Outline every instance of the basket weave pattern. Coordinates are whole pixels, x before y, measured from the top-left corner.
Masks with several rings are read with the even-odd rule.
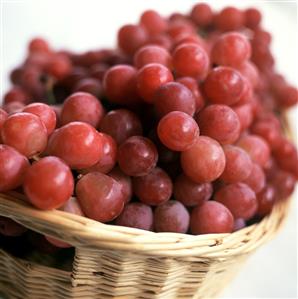
[[[259,223],[250,226],[232,234],[219,234],[195,236],[182,234],[166,233],[154,233],[130,228],[107,225],[82,217],[56,210],[52,211],[40,211],[33,208],[20,199],[21,195],[14,193],[0,195],[0,215],[8,217],[35,231],[54,237],[72,244],[76,247],[72,273],[32,263],[15,258],[0,249],[0,289],[11,298],[26,299],[69,299],[140,298],[144,299],[191,298],[214,298],[235,274],[249,255],[262,244],[272,238],[281,226],[288,211],[289,201],[283,201],[276,205],[271,214]]]

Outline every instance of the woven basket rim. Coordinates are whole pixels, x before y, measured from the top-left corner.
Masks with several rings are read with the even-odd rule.
[[[87,218],[57,210],[47,211],[38,210],[28,204],[21,199],[24,195],[14,192],[8,193],[0,193],[0,215],[8,217],[29,228],[39,232],[59,239],[67,242],[75,246],[89,248],[89,249],[108,248],[116,250],[122,250],[142,253],[142,254],[183,257],[188,256],[223,257],[230,255],[235,255],[244,254],[255,249],[265,242],[273,237],[284,221],[286,217],[290,200],[281,201],[275,206],[270,214],[259,222],[231,234],[217,234],[195,235],[175,233],[158,233],[132,228],[101,223]]]

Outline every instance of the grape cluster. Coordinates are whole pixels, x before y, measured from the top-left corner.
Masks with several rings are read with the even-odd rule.
[[[271,35],[261,27],[261,12],[253,8],[242,10],[229,6],[216,13],[208,4],[198,3],[188,14],[175,13],[165,18],[154,10],[147,10],[141,16],[138,24],[125,24],[118,32],[116,49],[98,49],[79,54],[68,51],[55,51],[43,38],[35,38],[29,43],[27,56],[23,64],[12,71],[10,77],[13,87],[5,94],[0,114],[0,192],[15,190],[24,193],[31,205],[44,210],[58,209],[102,222],[161,232],[190,233],[194,234],[227,233],[243,228],[249,223],[269,214],[277,200],[286,200],[293,191],[298,175],[298,160],[296,147],[283,135],[283,120],[280,112],[297,104],[297,89],[289,84],[275,69],[274,59],[270,50]],[[24,232],[14,222],[1,219],[2,233],[14,235]],[[47,237],[48,241],[59,247],[69,247],[66,243]]]

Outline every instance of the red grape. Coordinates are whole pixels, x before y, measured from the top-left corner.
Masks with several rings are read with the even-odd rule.
[[[45,236],[45,238],[48,242],[56,247],[61,248],[68,248],[72,247],[72,245],[63,241],[57,239],[50,236]]]
[[[245,220],[241,218],[237,218],[239,219],[235,219],[234,222],[233,232],[237,231],[245,227],[246,225]]]
[[[192,43],[186,43],[182,44],[176,48],[173,54],[173,65],[176,72],[178,76],[189,76],[194,78],[198,80],[202,80],[206,77],[209,67],[209,58],[206,52],[200,45]]]
[[[205,108],[198,113],[195,118],[199,126],[202,135],[206,135],[216,140],[222,144],[228,144],[233,143],[239,138],[240,132],[240,122],[238,117],[236,113],[229,107],[225,105],[218,105],[210,105]]]
[[[102,81],[106,72],[108,71],[109,67],[107,64],[103,63],[99,63],[92,65],[90,68],[90,73],[91,77],[96,79]]]
[[[3,125],[1,131],[1,135],[3,143],[13,147],[21,153],[27,157],[31,157],[40,153],[43,152],[46,147],[47,143],[47,130],[44,124],[39,117],[33,114],[23,112],[25,113],[17,113],[9,116]]]
[[[76,186],[76,191],[77,197],[85,215],[90,218],[102,222],[107,222],[111,221],[117,217],[122,211],[124,206],[124,200],[123,195],[121,191],[121,185],[117,181],[110,177],[104,174],[97,172],[93,172],[85,175],[79,180]]]
[[[96,128],[98,126],[104,115],[104,109],[100,102],[97,98],[90,94],[85,92],[78,92],[71,94],[65,101],[61,113],[61,126],[75,121],[85,122]]]
[[[121,169],[125,174],[132,176],[142,176],[148,174],[155,167],[157,162],[158,156],[157,150],[154,144],[147,138],[140,136],[132,136],[122,143],[118,150],[118,162]]]
[[[177,178],[176,179],[174,185],[174,198],[182,203],[186,206],[188,207],[192,207],[203,204],[203,203],[211,198],[213,192],[213,188],[211,183],[198,183],[191,181],[188,177],[183,174],[182,174]]]
[[[194,78],[190,77],[181,77],[177,79],[176,82],[180,83],[187,87],[192,93],[195,100],[196,106],[196,112],[202,109],[205,105],[205,101],[200,90],[197,82]]]
[[[12,219],[1,216],[0,217],[0,236],[1,234],[5,236],[16,237],[21,235],[28,230],[27,229],[27,228],[12,220]]]
[[[172,150],[177,151],[184,151],[190,148],[195,142],[200,133],[199,128],[194,119],[186,113],[178,111],[174,111],[165,115],[159,122],[157,130],[159,138],[164,145]]]
[[[142,98],[145,102],[152,103],[154,100],[154,94],[162,84],[173,81],[173,76],[171,72],[168,68],[161,64],[156,63],[152,63],[146,65],[139,70],[137,74],[137,87],[138,93]]]
[[[197,26],[201,27],[205,27],[211,24],[213,20],[213,14],[212,10],[208,4],[204,3],[197,3],[192,9],[191,13],[191,17],[192,21],[196,23]]]
[[[153,213],[151,207],[145,204],[137,202],[133,202],[126,205],[123,210],[121,214],[117,217],[115,222],[117,226],[118,225],[128,227],[136,228],[150,231],[153,227]]]
[[[57,54],[50,59],[46,67],[46,71],[51,75],[57,79],[59,80],[63,79],[68,75],[71,73],[72,65],[70,59],[66,56]]]
[[[275,201],[275,190],[273,186],[269,185],[267,185],[262,191],[257,194],[258,206],[257,214],[260,216],[264,216],[269,214],[271,211],[274,205]]]
[[[98,162],[94,165],[80,172],[84,173],[95,172],[95,171],[103,173],[107,173],[111,171],[115,165],[116,164],[117,150],[117,145],[113,138],[112,137],[108,135],[103,133],[98,133],[101,135],[103,144],[103,154]]]
[[[231,212],[235,218],[242,218],[245,220],[252,218],[255,214],[257,210],[258,204],[255,193],[248,185],[241,183],[230,184],[225,186],[221,188],[215,193],[214,198],[217,202],[224,204]]]
[[[42,38],[37,37],[37,38],[32,39],[29,44],[28,47],[29,52],[34,53],[34,52],[49,53],[51,51],[50,48],[49,44]]]
[[[206,136],[199,136],[196,141],[194,145],[188,150],[181,153],[181,165],[185,174],[191,179],[195,182],[201,183],[214,181],[216,179],[223,173],[225,166],[226,162],[224,153],[219,143],[213,139]]]
[[[208,75],[203,85],[205,94],[210,101],[215,104],[221,104],[232,105],[237,103],[240,99],[244,91],[245,85],[244,80],[241,74],[233,68],[229,67],[221,66],[223,67],[217,67],[212,70]]]
[[[245,150],[250,156],[253,161],[257,163],[261,166],[264,167],[268,161],[270,157],[270,149],[266,141],[262,138],[256,135],[246,135],[240,139],[237,145]]]
[[[36,162],[27,170],[23,185],[24,191],[30,202],[39,209],[49,210],[61,207],[69,199],[73,192],[74,188],[74,180],[70,169],[63,161],[58,158],[48,156]]]
[[[77,82],[73,89],[74,92],[78,92],[79,91],[89,93],[98,98],[98,97],[102,96],[103,91],[102,86],[99,80],[94,78],[84,78]]]
[[[115,167],[108,175],[120,183],[121,187],[121,191],[123,195],[124,201],[126,203],[127,203],[131,200],[132,194],[132,183],[131,178],[122,172],[119,167]]]
[[[13,102],[19,102],[24,104],[28,104],[30,101],[30,95],[23,89],[19,87],[16,86],[14,87],[4,95],[4,99],[3,100],[4,104],[7,104]]]
[[[25,173],[29,166],[30,165],[28,159],[13,148],[4,144],[0,144],[0,192],[10,191],[20,186],[23,182]]]
[[[131,25],[130,24],[122,26],[118,32],[118,44],[119,48],[129,55],[133,55],[136,51],[146,43],[148,39],[148,35],[146,30],[142,26],[136,25]]]
[[[220,203],[212,201],[207,201],[201,205],[196,207],[192,211],[190,221],[190,226],[192,234],[199,234],[230,233],[233,231],[234,221],[233,217],[231,213],[225,206]]]
[[[217,28],[222,31],[226,31],[237,30],[241,28],[244,24],[245,21],[243,12],[240,10],[234,7],[226,7],[220,11],[218,15],[216,15],[215,22]]]
[[[241,65],[249,59],[251,55],[251,48],[250,44],[248,40],[244,35],[237,32],[232,32],[221,35],[220,37],[216,42],[213,47],[211,55],[212,59],[212,62],[218,65],[231,66],[235,67]]]
[[[182,17],[182,18],[174,20],[171,20],[171,22],[169,22],[168,30],[167,31],[168,35],[172,38],[173,41],[177,41],[177,39],[181,39],[181,36],[185,36],[196,33],[196,30],[193,23],[192,23],[183,16]]]
[[[250,103],[248,103],[246,104],[234,106],[232,107],[234,111],[237,115],[240,123],[240,132],[242,132],[249,128],[253,121],[253,114],[252,107]]]
[[[259,10],[255,8],[249,8],[244,11],[245,16],[245,25],[249,28],[254,29],[258,27],[261,21],[262,17],[262,16]]]
[[[142,135],[142,125],[137,115],[129,110],[123,109],[119,109],[117,110],[113,110],[107,113],[103,118],[100,125],[100,130],[114,138],[114,139],[119,146],[122,143],[127,139],[132,136],[138,135]]]
[[[170,82],[162,85],[158,88],[154,96],[154,104],[156,113],[160,117],[164,116],[170,112],[175,111],[181,111],[193,116],[196,109],[196,104],[195,99],[191,91],[187,87],[180,83],[174,82]]]
[[[167,28],[167,23],[165,19],[157,12],[153,10],[146,10],[141,16],[140,20],[140,24],[144,26],[150,35],[151,34],[157,34],[165,32]]]
[[[245,62],[238,66],[237,65],[237,69],[242,75],[242,76],[248,80],[253,88],[257,88],[259,85],[260,77],[259,72],[257,68],[253,63],[249,61],[245,61]]]
[[[1,129],[8,116],[8,113],[4,110],[0,108],[0,131],[1,133]],[[1,141],[1,137],[0,135],[0,139]]]
[[[135,194],[139,199],[143,203],[154,206],[159,205],[169,200],[172,194],[173,187],[171,179],[166,172],[161,169],[157,167],[153,169],[150,173],[144,176],[138,177],[133,178],[132,183],[133,181],[133,190]]]
[[[154,227],[156,232],[166,232],[185,233],[188,231],[190,218],[189,214],[186,208],[178,201],[171,200],[160,205],[155,209],[154,214]]]
[[[134,64],[136,68],[141,68],[146,65],[152,63],[158,63],[163,65],[171,69],[172,65],[171,56],[169,52],[164,48],[160,46],[154,45],[148,45],[141,48],[135,53],[134,58]]]
[[[264,187],[266,183],[266,179],[265,174],[263,170],[257,163],[253,163],[251,171],[248,177],[242,181],[245,183],[256,193],[260,192]]]
[[[172,49],[173,44],[172,40],[168,35],[164,34],[156,34],[149,37],[149,42],[150,44],[154,44],[162,47],[169,51]]]
[[[294,191],[295,187],[296,181],[295,177],[290,173],[285,171],[280,170],[276,170],[273,176],[270,180],[270,182],[275,189],[276,195],[276,199],[279,200],[287,199]]]
[[[49,106],[45,104],[41,103],[32,103],[24,108],[23,111],[24,112],[30,113],[34,114],[39,117],[45,126],[47,130],[48,135],[50,135],[54,130],[56,126],[56,114],[54,110]]]
[[[23,103],[17,102],[11,102],[9,103],[2,106],[4,107],[2,107],[4,111],[5,111],[9,114],[13,114],[19,112],[20,112],[24,109],[25,105]]]
[[[227,145],[223,147],[226,159],[226,165],[224,171],[220,177],[225,183],[233,183],[240,182],[248,178],[251,173],[253,168],[253,164],[249,155],[245,151],[240,148],[236,146],[231,145]]]
[[[137,98],[136,83],[136,78],[137,70],[133,66],[125,65],[117,65],[112,67],[106,71],[104,76],[103,81],[104,92],[110,102],[119,104],[128,105],[136,102]]]
[[[84,214],[80,205],[76,197],[70,197],[68,201],[62,206],[58,209],[60,210],[69,213],[74,214],[80,216],[84,216]]]
[[[50,137],[48,145],[47,152],[50,155],[56,156],[64,160],[71,168],[76,169],[84,169],[92,166],[98,162],[102,158],[103,154],[103,138],[93,127],[86,123],[80,122],[72,122],[68,124],[55,131]]]

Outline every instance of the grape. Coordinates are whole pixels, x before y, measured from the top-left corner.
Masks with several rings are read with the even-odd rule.
[[[52,56],[50,60],[47,65],[46,70],[49,74],[59,80],[60,80],[64,78],[71,73],[72,65],[72,64],[70,60],[67,56],[63,55],[55,54],[57,55]]]
[[[249,59],[251,55],[251,48],[250,44],[248,40],[244,35],[237,32],[232,32],[221,35],[214,45],[211,54],[212,62],[218,65],[231,66],[237,67],[237,66],[241,65]]]
[[[47,130],[48,135],[50,135],[54,130],[56,126],[56,114],[54,110],[49,106],[45,104],[41,103],[32,103],[24,108],[23,111],[24,112],[30,113],[34,114],[39,117],[45,126]]]
[[[190,226],[192,234],[199,234],[230,233],[233,231],[234,221],[233,217],[231,213],[225,206],[220,203],[212,201],[207,201],[201,205],[196,207],[192,211],[190,221]]]
[[[82,208],[85,215],[90,218],[102,222],[107,222],[111,221],[117,217],[122,211],[124,206],[124,200],[123,195],[121,191],[121,185],[117,181],[110,177],[104,174],[97,172],[93,172],[85,175],[79,180],[76,186],[76,192],[78,200]]]
[[[207,97],[211,103],[217,104],[221,104],[232,105],[237,103],[240,99],[244,91],[245,85],[244,80],[241,74],[233,68],[229,67],[221,66],[223,67],[217,67],[212,70],[208,75],[203,85],[204,91]]]
[[[298,92],[297,88],[294,87],[289,85],[286,85],[280,90],[277,99],[278,103],[281,108],[288,108],[294,106],[298,103]]]
[[[84,214],[80,205],[76,197],[70,197],[63,206],[60,207],[59,210],[69,213],[74,214],[80,216],[84,216]]]
[[[21,79],[23,70],[23,67],[21,66],[19,67],[17,67],[11,71],[10,75],[10,79],[11,83],[13,83],[15,85],[19,85],[21,83]]]
[[[81,122],[85,122],[96,128],[98,126],[104,115],[104,109],[99,100],[91,94],[83,92],[78,92],[71,94],[65,101],[61,113],[61,125],[65,125],[71,122],[79,121]]]
[[[74,180],[70,169],[63,161],[56,157],[52,157],[48,156],[34,163],[26,172],[26,173],[23,185],[24,191],[30,202],[36,207],[43,210],[49,210],[61,207],[69,199],[73,192],[74,188]]]
[[[50,155],[56,156],[64,160],[71,168],[76,169],[84,169],[92,166],[98,162],[102,158],[103,154],[103,138],[93,127],[86,123],[80,122],[72,122],[57,130],[51,135],[48,144],[47,153]]]
[[[176,179],[174,185],[174,198],[182,203],[186,206],[188,207],[192,207],[203,204],[203,203],[211,198],[213,192],[213,188],[211,183],[196,183],[192,181],[186,176],[182,174],[177,178]]]
[[[253,169],[253,164],[249,155],[245,151],[240,148],[236,146],[231,145],[227,145],[223,147],[226,159],[226,165],[224,171],[220,177],[225,183],[234,183],[243,181],[249,177]]]
[[[287,199],[294,191],[296,182],[296,180],[292,174],[288,172],[280,170],[276,170],[274,174],[270,181],[270,182],[275,189],[276,195],[276,199],[279,200]]]
[[[115,221],[116,225],[141,229],[150,231],[153,227],[153,213],[151,207],[145,204],[137,202],[132,202],[134,203],[130,203],[125,206],[122,212]]]
[[[27,228],[21,225],[9,218],[8,218],[1,216],[0,217],[0,235],[8,236],[12,237],[16,237],[21,235],[28,230],[27,229]]]
[[[168,68],[161,64],[156,63],[152,63],[146,65],[139,70],[137,74],[137,89],[139,96],[146,102],[151,104],[154,100],[154,94],[162,84],[173,81],[173,76],[171,72]]]
[[[183,112],[177,111],[173,111],[164,116],[160,121],[157,128],[158,136],[161,141],[164,145],[172,150],[177,151],[184,151],[188,149],[195,143],[196,139],[199,135],[200,131],[198,126],[192,117],[187,114]]]
[[[1,133],[1,129],[8,116],[8,113],[4,110],[0,108],[0,131]],[[0,139],[1,141],[1,137],[0,135]]]
[[[29,52],[32,53],[38,52],[41,53],[47,53],[51,52],[49,45],[46,41],[42,38],[37,37],[37,38],[32,39],[29,44],[28,47]]]
[[[118,150],[118,162],[121,169],[125,174],[132,176],[142,176],[148,174],[156,165],[158,159],[158,155],[157,150],[154,144],[147,138],[140,136],[132,136],[122,143]]]
[[[221,203],[229,209],[233,215],[235,219],[239,218],[243,218],[245,220],[252,218],[255,214],[258,208],[258,204],[255,193],[249,186],[243,183],[236,183],[230,184],[225,186],[221,188],[215,193],[214,198],[216,201]]]
[[[212,10],[208,4],[204,3],[197,3],[192,9],[191,14],[191,18],[194,23],[196,23],[197,26],[201,27],[205,27],[211,24],[213,20],[213,14]]]
[[[109,70],[109,66],[107,64],[103,63],[99,63],[92,65],[90,68],[90,75],[91,77],[96,79],[97,80],[103,81],[103,79],[105,75],[105,73]]]
[[[50,236],[45,236],[45,238],[48,242],[56,247],[61,248],[69,248],[73,246],[71,245],[70,244],[63,241],[57,239]]]
[[[4,104],[7,104],[13,102],[19,102],[24,104],[28,104],[30,101],[30,95],[23,89],[19,87],[16,86],[14,87],[4,95],[4,99],[3,100]]]
[[[13,148],[4,144],[0,144],[0,192],[10,191],[20,186],[23,182],[25,173],[29,166],[30,165],[28,159]]]
[[[104,76],[103,81],[104,92],[110,102],[125,105],[129,105],[135,103],[137,100],[136,82],[136,78],[137,70],[133,67],[129,65],[117,65],[112,67],[106,71]]]
[[[153,10],[146,10],[141,16],[140,20],[140,24],[144,26],[150,35],[151,34],[157,34],[165,32],[167,28],[167,23],[165,19],[157,12]]]
[[[237,218],[239,219],[235,219],[234,222],[233,232],[237,231],[245,227],[246,225],[245,220],[241,218]]]
[[[138,135],[142,135],[143,130],[142,125],[137,115],[130,111],[125,109],[119,109],[117,110],[113,110],[107,113],[103,118],[100,125],[100,130],[114,138],[114,139],[119,146],[122,143],[127,139],[132,136]]]
[[[267,121],[257,121],[259,122],[255,122],[251,128],[251,133],[258,135],[264,139],[267,142],[271,149],[273,149],[278,146],[280,141],[281,135],[281,131],[277,129],[276,128],[273,124]]]
[[[102,96],[103,91],[102,86],[99,80],[94,78],[84,78],[77,82],[73,89],[74,92],[80,92],[78,91],[89,93],[98,98],[98,97]]]
[[[164,48],[169,51],[172,49],[173,44],[172,40],[168,35],[164,34],[156,34],[149,37],[149,43],[152,44],[160,46]]]
[[[148,35],[144,27],[137,25],[131,25],[130,24],[122,26],[118,32],[118,45],[121,50],[125,53],[129,55],[133,55],[136,51],[146,43],[148,39]]]
[[[205,50],[200,46],[196,44],[192,43],[186,43],[181,45],[176,48],[173,54],[173,65],[176,72],[178,76],[189,76],[194,78],[198,80],[202,80],[206,77],[209,67],[209,58]]]
[[[245,23],[246,27],[253,29],[256,29],[259,25],[261,21],[262,17],[262,16],[259,10],[255,8],[249,8],[244,11],[245,16]]]
[[[187,87],[192,93],[195,100],[196,106],[196,107],[195,111],[197,112],[202,109],[205,105],[205,101],[200,90],[197,82],[194,78],[190,77],[181,77],[177,79],[176,82],[180,83]]]
[[[73,89],[74,87],[79,81],[88,77],[88,73],[86,69],[82,67],[78,66],[74,66],[71,71],[61,82],[61,84],[65,87],[69,89]]]
[[[252,105],[249,103],[246,104],[234,106],[232,107],[234,111],[237,115],[240,123],[240,131],[241,133],[247,129],[248,128],[249,128],[253,121],[253,116]]]
[[[154,105],[156,113],[160,117],[164,116],[170,112],[175,111],[181,111],[193,116],[196,109],[196,104],[195,99],[191,91],[181,83],[174,82],[170,82],[162,85],[158,88],[155,94],[154,99]]]
[[[139,199],[142,202],[148,205],[153,205],[151,206],[159,205],[169,200],[172,194],[173,185],[171,180],[167,173],[158,167],[153,169],[150,173],[144,176],[136,177],[132,179],[133,186],[133,190],[135,194]]]
[[[239,138],[240,132],[240,122],[238,117],[236,113],[229,107],[225,105],[218,105],[210,105],[205,108],[198,113],[195,118],[199,126],[202,135],[206,135],[216,140],[222,144],[228,144],[233,143]]]
[[[8,145],[13,147],[26,157],[31,157],[40,153],[43,152],[46,147],[47,143],[47,130],[44,124],[39,117],[33,114],[23,112],[25,113],[17,113],[9,116],[4,123],[1,130],[1,137],[4,144]]]
[[[257,214],[260,216],[264,216],[269,214],[271,211],[274,205],[275,201],[275,190],[273,186],[269,185],[267,185],[262,191],[257,194],[258,206]]]
[[[250,156],[253,161],[257,163],[261,166],[264,167],[268,161],[270,157],[270,149],[266,141],[262,138],[256,135],[247,135],[243,137],[238,141],[237,145],[245,150]]]
[[[218,12],[220,13],[216,15],[215,20],[215,24],[218,29],[222,31],[228,31],[237,30],[241,28],[244,24],[245,21],[243,12],[238,9],[234,7],[227,7]]]
[[[152,63],[158,63],[163,65],[171,69],[172,65],[171,56],[169,52],[164,48],[160,46],[154,45],[148,45],[139,49],[134,56],[134,64],[136,68],[141,68],[146,65]]]
[[[117,145],[113,138],[112,137],[108,135],[103,133],[98,133],[101,135],[103,144],[103,154],[98,162],[94,165],[88,168],[81,171],[83,173],[95,172],[95,171],[103,173],[107,173],[111,171],[115,165],[116,164],[117,152]]]
[[[187,44],[191,43],[196,44],[200,46],[206,50],[208,50],[207,44],[206,44],[205,40],[195,33],[190,34],[190,33],[188,34],[184,34],[180,35],[175,39],[175,43],[174,47],[176,48],[181,45],[187,43]]]
[[[154,227],[156,232],[166,232],[185,233],[188,231],[190,218],[189,214],[185,207],[178,201],[171,200],[160,205],[155,209],[154,214]]]
[[[213,139],[206,136],[199,136],[196,141],[194,145],[188,150],[181,153],[181,165],[184,172],[191,180],[198,183],[209,182],[213,181],[219,177],[223,173],[225,166],[226,162],[224,153],[219,143]]]
[[[258,164],[254,163],[253,163],[251,171],[249,176],[245,179],[242,181],[245,183],[256,193],[260,192],[264,187],[266,183],[266,179],[265,174],[263,170]]]
[[[36,67],[32,66],[26,66],[28,67],[24,68],[22,73],[20,85],[35,98],[43,98],[45,95],[45,88],[41,81],[41,78],[42,74],[40,69]]]
[[[171,37],[173,41],[176,41],[182,37],[180,36],[186,36],[190,34],[194,34],[196,33],[195,29],[196,30],[192,23],[183,16],[178,20],[171,20],[171,22],[169,22],[169,24],[167,32],[170,37]]]
[[[11,102],[9,103],[2,106],[4,107],[2,107],[4,111],[5,111],[9,114],[13,114],[19,112],[20,112],[24,109],[25,105],[23,103],[17,102]]]
[[[126,175],[121,171],[119,167],[115,167],[108,175],[120,183],[121,187],[121,191],[123,195],[124,201],[126,203],[127,203],[131,200],[132,194],[132,182],[130,177]]]
[[[240,65],[237,66],[237,70],[242,74],[242,76],[248,80],[253,88],[257,88],[259,86],[259,82],[260,78],[259,72],[257,68],[253,63],[249,61],[245,61]]]

